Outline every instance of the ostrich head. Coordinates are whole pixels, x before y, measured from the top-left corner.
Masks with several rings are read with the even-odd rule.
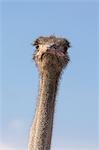
[[[69,60],[67,49],[70,47],[70,44],[67,39],[63,38],[59,38],[54,36],[50,36],[48,37],[40,37],[34,41],[33,45],[36,47],[35,54],[34,52],[33,58],[35,61],[40,71],[41,72],[45,70],[49,70],[59,72],[66,66]]]

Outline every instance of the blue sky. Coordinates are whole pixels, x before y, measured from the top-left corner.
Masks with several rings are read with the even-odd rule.
[[[32,1],[20,1],[16,2],[8,1],[2,1],[1,4],[1,12],[2,10],[1,19],[1,42],[2,66],[1,70],[2,74],[2,98],[1,102],[2,106],[1,113],[2,124],[0,124],[1,132],[1,140],[0,145],[2,150],[23,150],[27,149],[28,138],[29,130],[30,129],[34,114],[36,101],[38,90],[39,78],[37,69],[34,62],[32,60],[32,56],[34,49],[31,44],[33,40],[40,36],[53,35],[64,37],[70,40],[72,47],[68,50],[69,54],[71,60],[67,68],[64,72],[60,81],[55,114],[54,123],[53,137],[52,142],[52,150],[97,150],[99,145],[98,118],[99,120],[98,111],[98,43],[98,2],[86,1],[81,2],[73,1],[62,1],[64,2],[58,1],[48,2],[40,1],[36,2]]]

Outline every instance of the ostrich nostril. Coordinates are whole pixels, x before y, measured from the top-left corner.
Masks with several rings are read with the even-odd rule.
[[[41,56],[41,61],[44,55],[44,52]]]

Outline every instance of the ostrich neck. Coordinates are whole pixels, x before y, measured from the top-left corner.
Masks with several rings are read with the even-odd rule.
[[[56,75],[55,71],[47,71],[47,73],[45,72],[41,74],[40,78],[40,82],[39,97],[37,106],[36,111],[35,117],[33,123],[33,125],[31,131],[31,137],[29,147],[30,147],[29,150],[50,150],[51,140],[52,133],[53,119],[54,114],[55,100],[57,90],[57,86],[59,78],[59,73],[57,74]]]

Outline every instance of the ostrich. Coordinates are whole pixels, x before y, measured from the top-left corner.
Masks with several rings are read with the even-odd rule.
[[[38,40],[37,38],[33,44],[36,48],[33,58],[35,61],[39,72],[40,78],[40,84],[38,100],[36,110],[35,115],[32,126],[30,131],[28,147],[28,150],[50,150],[51,145],[51,141],[53,124],[54,111],[55,107],[55,102],[57,90],[57,88],[60,76],[63,69],[67,64],[69,60],[67,50],[70,46],[70,44],[67,39],[53,36],[48,36],[50,37],[39,37]]]

